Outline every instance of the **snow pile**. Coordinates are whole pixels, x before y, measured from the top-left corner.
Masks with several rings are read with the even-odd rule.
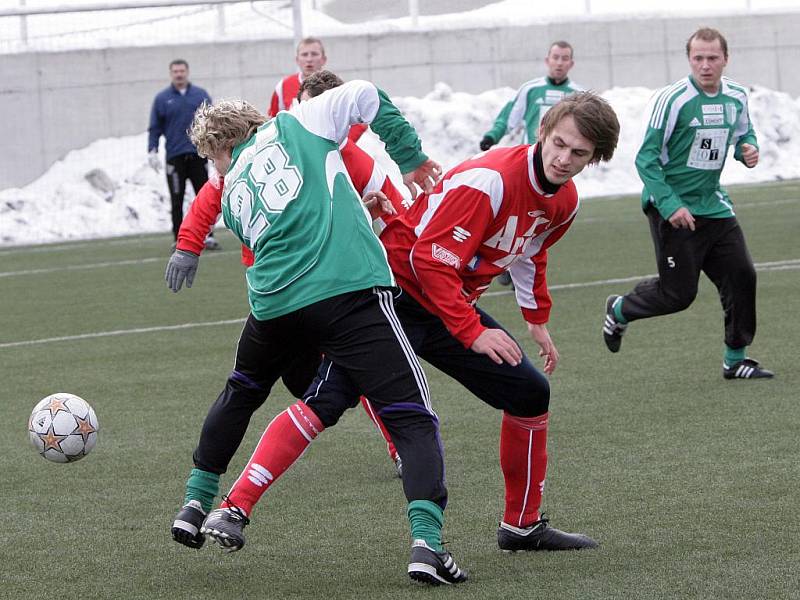
[[[147,166],[145,152],[147,136],[143,134],[121,138],[99,140],[82,149],[71,152],[53,166],[39,179],[22,189],[14,188],[0,191],[0,245],[34,244],[70,239],[93,238],[149,232],[166,232],[171,229],[170,204],[163,172],[157,173]],[[402,97],[393,99],[417,129],[427,154],[448,169],[478,151],[478,142],[491,125],[495,116],[515,92],[510,88],[502,88],[475,95],[453,91],[445,84],[440,84],[424,98]],[[794,159],[800,152],[800,99],[793,99],[786,94],[756,87],[751,94],[750,111],[761,145],[761,161],[752,171],[730,158],[723,174],[722,183],[748,183],[800,178],[800,162]],[[640,192],[641,184],[634,168],[634,159],[644,133],[646,104],[653,91],[643,88],[614,88],[602,94],[615,109],[621,122],[620,144],[610,163],[587,168],[575,181],[583,198],[597,196]],[[370,132],[358,143],[375,155],[399,183],[399,174],[386,155],[379,140]],[[514,135],[503,138],[503,144],[514,144]],[[94,177],[85,177],[95,169]]]

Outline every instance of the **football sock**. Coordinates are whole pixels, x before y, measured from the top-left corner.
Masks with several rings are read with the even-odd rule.
[[[199,501],[202,507],[204,512],[208,513],[211,509],[213,505],[214,499],[219,492],[219,483],[220,475],[196,468],[193,468],[191,472],[186,484],[186,491],[184,501],[184,505],[193,500]]]
[[[622,313],[622,305],[625,298],[621,296],[616,300],[612,306],[614,316],[618,323],[623,324],[623,325],[629,323]]]
[[[746,346],[736,349],[730,347],[725,344],[724,361],[726,365],[731,366],[738,362],[743,361],[746,357]]]
[[[307,447],[325,428],[311,408],[301,401],[297,402],[275,417],[268,425],[247,465],[228,494],[228,499],[221,503],[221,507],[225,508],[233,505],[243,510],[249,516],[253,507],[264,493],[301,455]]]
[[[540,518],[539,511],[545,481],[547,465],[547,453],[546,444],[549,412],[536,417],[515,417],[504,411],[501,427],[500,444],[500,462],[505,482],[505,510],[503,520],[507,524],[522,528],[530,526]]]
[[[390,456],[393,461],[396,461],[398,454],[396,449],[392,441],[389,433],[381,419],[373,409],[372,405],[366,397],[361,396],[361,403],[367,413],[382,435],[387,444],[387,449]]]
[[[441,532],[444,520],[443,510],[434,502],[427,500],[415,500],[408,503],[407,513],[411,528],[411,533],[412,539],[421,539],[425,541],[429,547],[438,552],[442,552],[443,548],[441,538]]]

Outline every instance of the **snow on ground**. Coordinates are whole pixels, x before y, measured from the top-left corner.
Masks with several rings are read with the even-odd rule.
[[[169,201],[163,172],[157,173],[146,164],[146,132],[138,135],[97,141],[82,149],[72,151],[34,182],[21,189],[15,188],[0,191],[0,245],[38,244],[68,239],[82,239],[150,232],[168,232],[171,228]],[[393,99],[417,129],[427,154],[448,169],[478,151],[477,144],[502,106],[515,92],[510,88],[502,88],[475,95],[454,91],[440,83],[425,98],[399,97]],[[756,87],[751,93],[750,111],[761,146],[761,163],[752,171],[730,158],[721,178],[724,184],[762,182],[800,177],[800,161],[794,160],[800,153],[800,99],[793,99],[786,94]],[[616,110],[621,123],[620,143],[613,159],[607,164],[587,168],[575,181],[583,198],[626,193],[640,193],[641,187],[633,162],[644,131],[644,110],[652,91],[644,88],[614,88],[602,94]],[[359,143],[378,158],[399,184],[399,174],[374,135],[368,132]],[[88,181],[86,175],[98,168],[110,178],[113,194],[109,194],[101,179],[99,188]],[[515,136],[508,136],[502,143],[513,143]]]

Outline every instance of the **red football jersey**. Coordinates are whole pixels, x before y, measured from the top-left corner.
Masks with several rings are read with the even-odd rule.
[[[485,329],[473,305],[497,275],[510,268],[516,291],[516,299],[527,322],[540,324],[548,321],[551,301],[546,282],[547,249],[565,233],[577,213],[579,203],[574,183],[570,180],[559,188],[547,182],[533,165],[538,146],[523,145],[509,148],[497,148],[469,159],[447,172],[431,193],[421,195],[405,214],[391,223],[381,237],[398,284],[429,310],[441,318],[449,331],[468,348]]]
[[[295,101],[302,81],[302,73],[299,72],[292,75],[286,76],[278,82],[272,95],[270,105],[268,112],[268,116],[275,117],[280,110],[289,110]]]

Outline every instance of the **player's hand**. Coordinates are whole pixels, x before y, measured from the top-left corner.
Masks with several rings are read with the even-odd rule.
[[[191,252],[180,250],[175,250],[170,258],[166,267],[165,275],[165,279],[169,288],[176,293],[180,290],[185,279],[186,287],[191,288],[199,263],[199,256]]]
[[[473,343],[470,348],[477,353],[485,354],[493,361],[498,364],[508,363],[513,366],[517,366],[522,361],[522,351],[516,342],[506,332],[501,329],[485,329]]]
[[[403,175],[403,182],[411,193],[412,199],[416,199],[418,194],[415,185],[420,187],[426,193],[430,193],[441,176],[442,172],[441,166],[433,160],[428,159],[412,171]]]
[[[479,141],[479,146],[482,151],[486,151],[490,149],[496,142],[489,136],[484,136],[480,142]]]
[[[362,201],[369,212],[371,219],[374,220],[384,215],[395,215],[397,212],[388,197],[381,191],[370,191],[363,196]]]
[[[741,147],[741,153],[744,164],[749,168],[753,168],[758,164],[759,156],[759,152],[758,148],[753,145],[747,143],[743,143]]]
[[[680,228],[687,228],[694,232],[695,228],[695,220],[687,208],[681,207],[670,216],[668,220],[672,227],[677,229]]]
[[[159,159],[156,151],[150,151],[148,154],[148,162],[149,166],[157,172],[160,172],[161,167],[161,163]]]
[[[537,324],[527,323],[528,330],[534,340],[540,348],[539,355],[545,359],[543,370],[546,374],[551,375],[554,371],[559,361],[560,355],[552,340],[545,324]]]

